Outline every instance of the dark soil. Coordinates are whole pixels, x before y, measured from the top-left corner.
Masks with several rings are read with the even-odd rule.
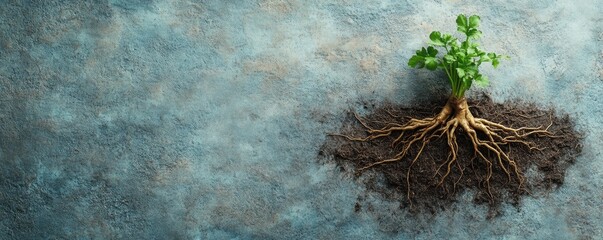
[[[529,127],[547,126],[553,122],[549,130],[555,134],[555,138],[543,137],[529,137],[528,139],[544,150],[531,150],[522,144],[510,145],[507,150],[512,158],[517,162],[526,179],[523,187],[519,188],[519,181],[514,176],[510,181],[501,168],[495,165],[490,183],[490,190],[493,197],[489,197],[485,181],[487,168],[484,161],[474,157],[472,144],[461,128],[456,131],[459,148],[459,163],[464,170],[462,176],[458,167],[453,168],[445,183],[436,188],[442,173],[436,176],[436,170],[447,158],[449,150],[445,137],[430,142],[410,171],[411,205],[408,201],[406,176],[410,161],[417,149],[400,162],[382,164],[357,173],[357,169],[376,161],[386,159],[396,154],[399,149],[392,149],[391,144],[396,136],[378,139],[367,142],[354,142],[341,137],[329,136],[319,153],[329,161],[335,161],[343,172],[353,173],[356,179],[363,182],[368,190],[380,193],[384,198],[400,201],[400,207],[409,209],[413,213],[427,212],[436,213],[454,203],[462,192],[469,189],[474,193],[473,200],[474,204],[486,204],[490,210],[490,217],[498,215],[501,203],[506,202],[518,206],[522,197],[528,195],[543,195],[563,184],[566,171],[581,151],[580,136],[573,128],[573,124],[567,115],[560,116],[553,110],[540,110],[533,105],[519,102],[499,104],[494,103],[485,95],[476,100],[469,100],[469,106],[474,116],[516,128],[524,126]],[[446,102],[446,98],[429,103],[421,103],[411,107],[399,106],[385,103],[378,107],[364,105],[372,113],[363,117],[373,128],[380,128],[391,122],[404,123],[410,118],[419,118],[431,117],[438,113]],[[353,113],[349,113],[339,133],[351,136],[366,136],[365,130],[354,117]],[[357,212],[362,210],[362,196],[354,207]]]

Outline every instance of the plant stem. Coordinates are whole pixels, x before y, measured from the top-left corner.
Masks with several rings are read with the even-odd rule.
[[[444,61],[442,61],[442,65],[447,75],[452,89],[452,90],[453,95],[456,90],[455,88],[453,79]]]

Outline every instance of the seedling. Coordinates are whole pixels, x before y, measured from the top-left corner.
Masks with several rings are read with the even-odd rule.
[[[472,41],[479,39],[482,35],[481,31],[477,29],[480,23],[480,16],[474,15],[468,18],[462,14],[457,17],[457,30],[465,35],[464,40],[461,42],[456,38],[450,34],[443,34],[437,31],[432,32],[429,37],[431,41],[427,48],[424,47],[416,52],[409,60],[408,65],[412,67],[425,68],[429,70],[433,70],[442,69],[447,74],[452,91],[452,96],[458,99],[462,99],[466,90],[470,88],[473,82],[481,86],[488,86],[488,78],[479,73],[479,68],[482,63],[490,61],[495,69],[499,64],[501,59],[506,59],[509,57],[492,53],[487,53],[481,50],[478,43]],[[446,54],[438,58],[438,48],[441,50],[446,50]]]
[[[553,137],[552,133],[548,130],[552,123],[547,127],[526,127],[514,128],[484,119],[474,117],[470,111],[464,94],[474,84],[484,86],[488,85],[488,78],[479,72],[479,67],[484,63],[490,63],[496,68],[502,60],[509,57],[492,53],[488,53],[479,48],[479,44],[474,41],[481,37],[482,33],[478,28],[480,24],[480,17],[476,15],[468,17],[462,14],[456,18],[457,30],[464,35],[462,41],[452,35],[435,31],[429,35],[430,41],[427,47],[420,48],[408,61],[408,65],[412,67],[425,68],[429,70],[443,70],[447,75],[451,89],[451,93],[446,104],[436,116],[422,119],[411,118],[407,123],[389,123],[383,128],[378,129],[370,127],[363,119],[356,115],[357,120],[367,129],[367,137],[355,137],[338,134],[333,135],[342,136],[353,141],[369,141],[374,139],[392,136],[392,147],[400,150],[391,158],[377,161],[359,169],[359,172],[378,165],[400,161],[409,155],[410,148],[418,148],[417,153],[409,158],[411,162],[406,175],[408,197],[410,202],[410,173],[413,165],[422,153],[426,145],[431,141],[446,136],[450,152],[446,160],[436,171],[434,177],[440,175],[438,186],[442,185],[451,172],[452,168],[456,165],[462,173],[463,169],[459,166],[458,161],[469,161],[473,159],[457,159],[459,145],[457,141],[457,132],[462,132],[470,139],[474,152],[474,156],[485,162],[488,169],[485,178],[485,184],[491,199],[490,182],[494,165],[497,164],[507,176],[510,182],[515,177],[521,189],[524,178],[517,163],[503,148],[513,143],[522,144],[532,149],[538,149],[532,142],[525,139],[532,135]],[[457,131],[460,127],[464,131]]]

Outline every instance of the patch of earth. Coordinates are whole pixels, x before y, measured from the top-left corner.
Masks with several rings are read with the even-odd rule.
[[[490,210],[488,218],[499,215],[501,203],[508,202],[519,208],[521,198],[528,195],[543,195],[563,185],[566,170],[572,165],[581,151],[581,134],[574,130],[574,125],[569,116],[565,114],[558,114],[553,110],[541,110],[532,104],[516,101],[499,104],[492,102],[488,96],[484,95],[474,100],[469,99],[470,109],[474,116],[515,128],[548,126],[554,137],[530,135],[525,139],[534,143],[540,150],[531,149],[524,144],[512,143],[505,149],[511,158],[515,160],[525,180],[521,186],[515,177],[510,179],[500,166],[494,164],[493,172],[489,182],[490,188],[489,192],[486,182],[487,170],[486,162],[475,156],[472,143],[461,128],[456,131],[458,146],[458,160],[444,182],[438,186],[444,171],[438,168],[447,160],[450,150],[445,137],[430,141],[408,172],[410,164],[421,146],[417,143],[401,161],[381,164],[358,172],[358,170],[375,162],[390,158],[401,150],[392,148],[391,144],[397,135],[374,139],[366,142],[351,141],[343,137],[333,136],[328,137],[318,154],[326,161],[334,161],[342,172],[353,173],[354,178],[366,185],[367,190],[376,192],[387,199],[400,201],[400,208],[409,209],[411,213],[428,212],[434,214],[456,202],[461,193],[467,190],[474,192],[473,200],[474,204],[487,204]],[[422,102],[410,107],[384,103],[377,107],[365,104],[366,110],[371,110],[370,114],[360,117],[371,127],[377,129],[385,127],[387,123],[405,123],[411,118],[418,119],[435,116],[446,102],[447,98],[432,102]],[[367,137],[366,129],[358,122],[353,113],[348,113],[338,133],[356,137]],[[355,207],[356,212],[362,210],[362,195]],[[486,151],[491,159],[495,157]],[[411,173],[407,180],[407,172]]]

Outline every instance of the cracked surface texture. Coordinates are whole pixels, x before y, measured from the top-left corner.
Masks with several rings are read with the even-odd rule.
[[[603,100],[603,34],[602,5],[596,0],[573,1],[569,0],[546,1],[528,0],[466,2],[460,1],[371,1],[362,0],[317,1],[283,0],[234,1],[134,0],[84,1],[0,0],[0,239],[230,239],[320,239],[449,238],[472,239],[506,238],[533,239],[585,239],[603,236]],[[348,110],[366,113],[361,103],[388,101],[401,104],[448,94],[443,74],[407,68],[406,63],[414,51],[425,43],[431,30],[450,32],[456,29],[454,19],[460,13],[481,15],[484,49],[511,56],[496,70],[484,66],[483,71],[492,80],[489,88],[469,90],[469,97],[484,90],[497,102],[519,99],[570,114],[585,136],[582,156],[568,169],[564,185],[548,195],[524,199],[519,210],[507,205],[502,216],[487,221],[485,207],[473,205],[470,198],[461,198],[454,206],[435,216],[411,217],[396,203],[371,194],[367,198],[374,210],[354,212],[354,204],[365,187],[339,171],[335,165],[319,162],[316,155],[328,132],[336,131]]]

